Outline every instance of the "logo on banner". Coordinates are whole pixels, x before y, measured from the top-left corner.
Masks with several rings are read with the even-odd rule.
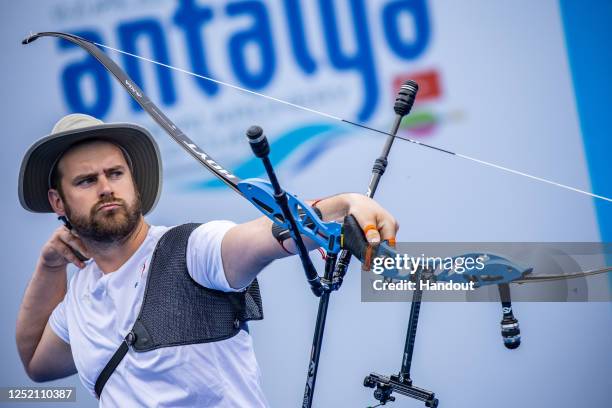
[[[380,82],[374,47],[385,47],[399,61],[413,61],[422,55],[429,45],[431,35],[428,10],[424,0],[386,1],[376,11],[367,9],[365,0],[353,1],[347,3],[350,33],[341,32],[337,2],[320,1],[317,8],[322,38],[320,44],[312,39],[310,24],[306,24],[303,6],[298,0],[286,0],[276,3],[284,9],[272,20],[269,3],[261,1],[235,1],[227,3],[222,9],[206,2],[197,3],[193,0],[185,0],[178,3],[169,20],[149,17],[118,22],[110,40],[106,35],[108,25],[86,30],[71,29],[72,33],[102,44],[111,43],[117,48],[131,54],[143,53],[138,44],[146,43],[154,60],[165,65],[178,65],[170,58],[177,46],[182,48],[189,61],[191,71],[210,78],[221,78],[220,74],[212,69],[207,52],[207,41],[225,41],[227,45],[227,61],[233,75],[232,82],[239,86],[256,91],[262,91],[273,84],[278,75],[278,60],[300,73],[306,79],[329,69],[336,76],[356,75],[360,78],[363,95],[355,117],[362,123],[371,118],[380,102]],[[73,60],[64,67],[61,77],[65,100],[70,110],[103,118],[111,111],[113,96],[107,72],[91,57]],[[155,78],[162,105],[170,107],[180,101],[171,71],[162,66],[155,66]],[[225,39],[206,37],[206,27],[218,24],[231,24],[246,17],[252,24],[230,32]],[[123,60],[126,72],[146,92],[141,65],[148,63],[126,56]],[[198,89],[207,98],[213,100],[220,90],[217,83],[194,78]],[[282,52],[272,29],[275,24],[283,28],[292,52]],[[94,77],[94,91],[86,95],[83,82]],[[374,28],[382,31],[385,42],[372,42]],[[171,47],[168,38],[173,33],[183,34],[183,42],[173,41]],[[61,42],[59,49],[69,51],[73,44]],[[257,54],[258,64],[252,64],[254,50]],[[349,48],[343,44],[350,39],[355,45]],[[131,108],[136,112],[142,110],[135,102]],[[322,49],[324,57],[313,53]],[[413,28],[408,33],[406,27]]]

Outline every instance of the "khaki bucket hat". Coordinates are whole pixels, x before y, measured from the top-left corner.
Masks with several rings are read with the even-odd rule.
[[[83,114],[71,114],[60,119],[54,127],[51,134],[35,142],[27,151],[22,161],[19,175],[18,192],[20,203],[28,211],[40,213],[54,212],[48,200],[48,193],[51,181],[51,173],[61,157],[70,147],[77,143],[90,139],[94,139],[110,141],[123,149],[129,159],[133,177],[141,197],[143,214],[150,212],[156,204],[161,190],[162,176],[162,165],[158,146],[150,133],[145,129],[137,125],[125,123],[111,123],[107,124],[91,116]]]

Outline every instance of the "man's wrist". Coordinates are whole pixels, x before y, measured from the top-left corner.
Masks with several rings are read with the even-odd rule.
[[[67,264],[57,265],[49,265],[44,262],[44,260],[40,259],[37,266],[36,271],[38,271],[44,274],[50,274],[55,273],[66,272],[67,270]]]
[[[345,193],[346,209],[346,214],[344,215],[348,215],[351,207],[352,207],[353,203],[360,199],[364,197],[362,194],[356,193],[350,192],[352,193]]]
[[[338,208],[340,209],[337,213],[336,219],[342,220],[349,214],[354,202],[355,202],[361,194],[355,193],[344,193],[335,197],[341,200],[338,204]]]

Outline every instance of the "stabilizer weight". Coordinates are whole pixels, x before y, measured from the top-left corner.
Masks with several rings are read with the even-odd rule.
[[[513,317],[506,317],[505,314],[500,324],[501,326],[501,334],[503,338],[504,346],[509,349],[515,349],[519,347],[521,343],[521,338],[519,325],[517,319]]]
[[[505,283],[498,285],[502,308],[503,317],[500,323],[501,327],[501,333],[505,347],[509,349],[515,349],[519,347],[521,343],[521,334],[518,321],[513,314],[510,289],[509,284]]]

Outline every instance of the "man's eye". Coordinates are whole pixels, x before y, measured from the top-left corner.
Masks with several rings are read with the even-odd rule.
[[[96,180],[92,177],[88,178],[86,178],[79,181],[78,181],[77,185],[81,186],[89,184],[95,181]]]
[[[111,176],[116,178],[121,176],[123,173],[122,171],[118,170],[116,171],[111,172]]]

